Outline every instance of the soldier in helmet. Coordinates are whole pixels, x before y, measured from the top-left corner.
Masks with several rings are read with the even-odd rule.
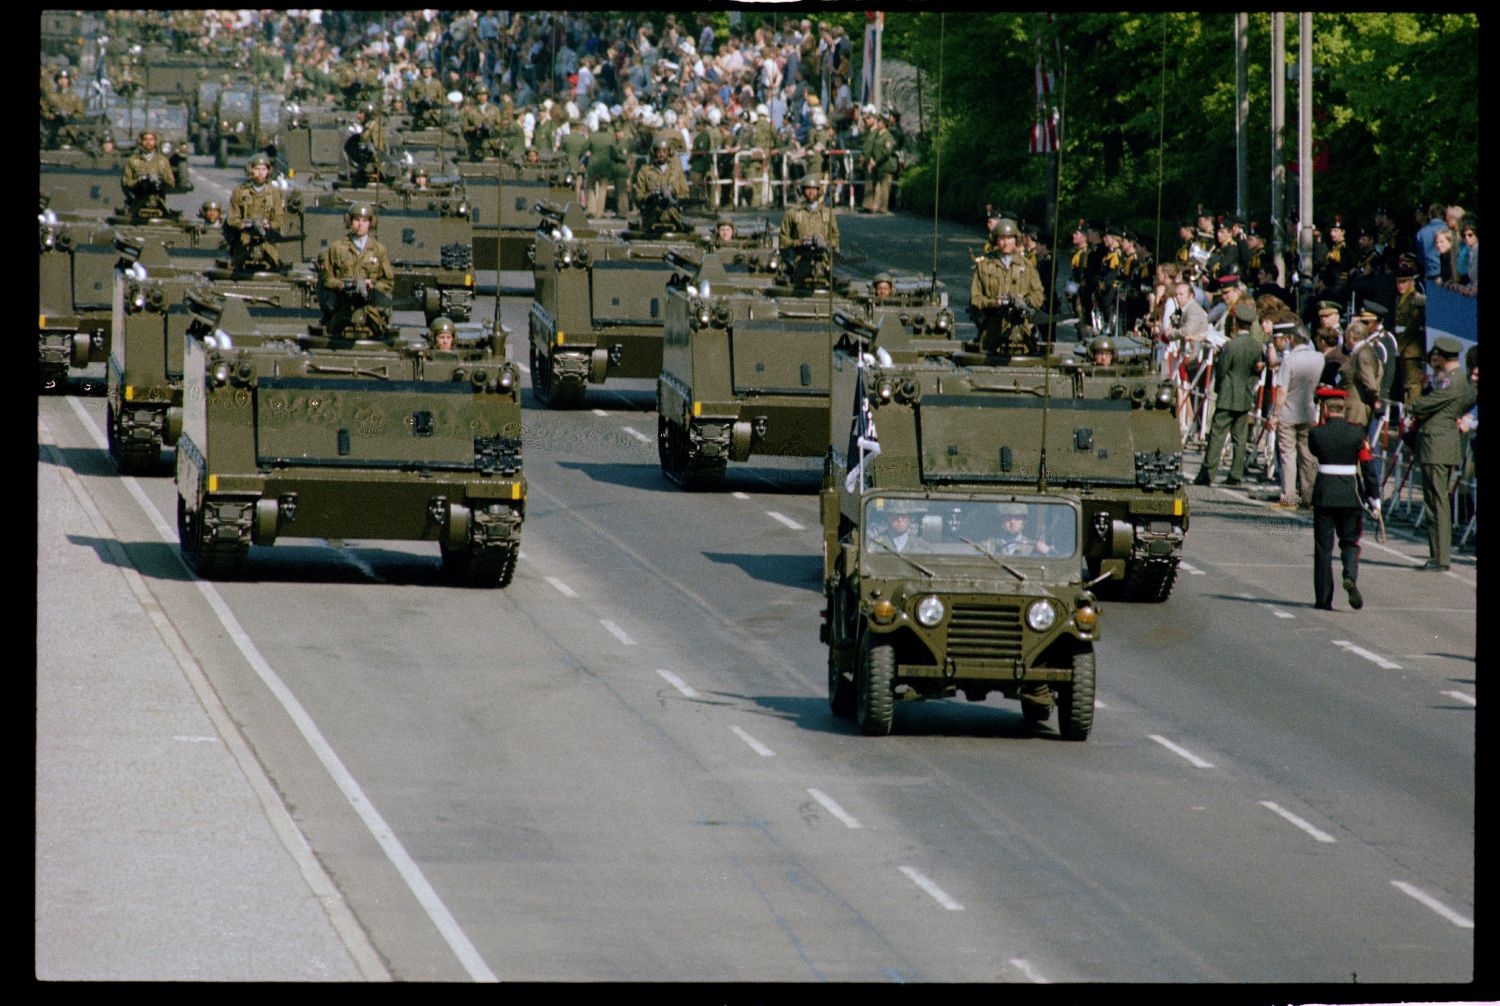
[[[381,178],[379,163],[385,151],[383,131],[378,114],[378,106],[372,102],[363,102],[356,111],[356,120],[344,145],[344,149],[349,165],[351,184],[356,187],[364,187]]]
[[[653,141],[651,162],[641,165],[637,170],[632,187],[632,197],[640,208],[642,229],[647,232],[677,231],[682,229],[680,202],[688,196],[689,186],[678,159],[672,155],[670,140],[659,137]]]
[[[894,289],[892,277],[889,273],[881,272],[874,277],[872,284],[872,292],[874,297],[883,299],[893,296]]]
[[[53,80],[53,87],[42,95],[40,106],[42,123],[45,128],[48,147],[76,145],[86,110],[83,100],[72,88],[72,77],[65,67],[57,72]]]
[[[1092,361],[1097,366],[1113,366],[1116,359],[1116,345],[1113,339],[1107,336],[1099,336],[1090,343],[1089,350]]]
[[[1028,355],[1037,349],[1032,329],[1031,313],[1042,306],[1045,296],[1039,274],[1018,251],[1019,229],[1013,219],[1005,218],[997,222],[991,236],[994,253],[977,258],[971,280],[970,311],[979,329],[979,345],[984,351],[1013,355]]]
[[[407,104],[412,113],[412,125],[414,129],[438,128],[442,127],[442,110],[446,99],[441,80],[437,77],[435,64],[429,61],[423,63],[420,77],[409,86],[406,93]]]
[[[250,179],[236,187],[232,194],[225,225],[231,256],[231,267],[236,271],[275,271],[280,269],[280,259],[275,242],[284,226],[284,207],[281,190],[268,182],[272,163],[266,153],[258,153],[249,158],[246,169]]]
[[[489,102],[489,86],[482,84],[475,89],[475,103],[464,108],[461,118],[461,131],[468,145],[468,156],[471,161],[481,161],[487,156],[499,156],[500,135],[504,125],[500,110]]]
[[[155,131],[147,129],[140,134],[137,148],[125,162],[121,178],[121,186],[127,202],[127,208],[133,217],[160,216],[166,213],[165,194],[177,185],[169,159],[157,149],[158,137]]]
[[[918,532],[922,517],[926,512],[926,508],[915,500],[889,500],[883,509],[886,520],[886,526],[870,534],[870,541],[883,548],[900,553],[909,551],[919,543]]]
[[[1053,548],[1046,542],[1027,534],[1026,525],[1030,510],[1023,502],[1000,505],[1001,533],[988,543],[996,555],[1015,556],[1049,555]]]
[[[216,200],[211,199],[203,202],[198,213],[201,229],[206,234],[215,234],[222,242],[224,225],[222,205]]]
[[[791,271],[794,285],[802,285],[831,279],[832,258],[839,250],[840,240],[837,220],[832,209],[822,204],[821,177],[805,173],[800,182],[802,202],[789,208],[783,216],[780,229],[780,249]]]
[[[332,242],[319,257],[318,266],[324,322],[331,336],[339,337],[351,333],[357,336],[366,329],[374,339],[384,337],[389,326],[394,288],[394,271],[387,249],[370,233],[375,221],[375,211],[370,204],[361,202],[351,206],[345,215],[350,233]]]
[[[440,316],[433,319],[429,326],[429,341],[433,350],[439,352],[451,352],[455,350],[456,340],[456,329],[453,322],[445,316]]]

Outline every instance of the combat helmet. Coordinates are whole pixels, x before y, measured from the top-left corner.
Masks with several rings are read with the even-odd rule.
[[[367,219],[373,222],[376,216],[374,209],[371,204],[364,202],[358,202],[351,205],[346,212],[346,221],[351,222],[356,219]]]

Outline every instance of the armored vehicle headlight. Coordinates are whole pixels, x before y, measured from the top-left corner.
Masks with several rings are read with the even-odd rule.
[[[1077,608],[1074,615],[1074,620],[1080,631],[1091,632],[1097,627],[1097,611],[1091,604],[1083,603]]]
[[[499,385],[501,389],[508,392],[514,387],[515,381],[515,375],[508,367],[499,374]]]
[[[580,247],[576,251],[575,255],[576,261],[579,266],[584,266],[588,262],[589,256],[587,248]]]
[[[941,599],[934,595],[928,595],[920,600],[916,609],[916,619],[922,625],[930,628],[936,626],[943,619],[945,612],[945,607]]]
[[[897,612],[895,605],[888,600],[883,599],[874,604],[871,615],[872,620],[878,624],[885,625],[889,624],[895,619]]]
[[[226,385],[230,377],[231,369],[229,363],[221,360],[216,363],[212,370],[212,377],[214,385],[221,386]]]
[[[471,376],[471,383],[478,389],[482,390],[488,379],[487,373],[482,369],[476,369]]]
[[[696,315],[696,320],[699,327],[705,327],[709,325],[710,319],[710,314],[706,306],[700,306]]]
[[[1155,398],[1156,407],[1163,409],[1175,409],[1177,396],[1174,383],[1169,382],[1162,382],[1158,386]]]
[[[878,385],[877,390],[878,397],[883,402],[889,402],[893,395],[894,389],[892,383],[888,380],[881,380]]]
[[[940,312],[935,320],[935,328],[939,331],[944,331],[948,330],[951,324],[951,316],[946,312]]]
[[[1027,609],[1026,622],[1033,631],[1040,632],[1046,631],[1054,624],[1057,614],[1055,609],[1049,601],[1043,599],[1035,602]]]
[[[558,260],[560,266],[565,267],[571,265],[573,257],[570,249],[564,247],[559,249]]]

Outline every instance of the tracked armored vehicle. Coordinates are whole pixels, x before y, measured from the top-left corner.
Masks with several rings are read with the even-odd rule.
[[[445,572],[454,583],[480,587],[506,586],[514,574],[526,501],[526,483],[521,468],[521,418],[517,369],[504,358],[503,336],[489,326],[451,352],[431,352],[421,339],[332,338],[317,325],[296,336],[250,332],[225,340],[213,334],[213,318],[193,326],[186,339],[184,429],[177,448],[178,525],[182,554],[200,575],[213,578],[244,574],[250,562],[251,545],[266,546],[288,536],[437,541]]]
[[[561,159],[555,159],[535,165],[516,165],[493,160],[459,163],[459,169],[471,209],[476,268],[504,271],[526,271],[532,268],[531,249],[541,216],[537,203],[563,204],[576,199],[575,174]]]
[[[832,400],[824,436],[832,443],[820,499],[825,603],[820,638],[828,646],[828,700],[835,715],[854,717],[865,735],[890,734],[898,702],[960,695],[978,703],[994,692],[1019,701],[1029,721],[1043,723],[1057,710],[1059,732],[1065,740],[1084,741],[1093,727],[1098,609],[1082,556],[1085,527],[1080,503],[1068,495],[1021,490],[991,477],[999,471],[994,427],[972,424],[973,415],[948,414],[953,421],[941,421],[951,389],[917,378],[912,368],[943,369],[913,350],[911,327],[888,315],[877,328],[844,317],[831,357]]]

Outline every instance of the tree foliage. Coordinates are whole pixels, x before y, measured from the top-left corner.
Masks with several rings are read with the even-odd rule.
[[[1267,220],[1271,191],[1270,14],[1250,13],[1246,38],[1248,115],[1243,138],[1249,191],[1236,194],[1234,14],[1185,12],[1037,14],[1006,12],[964,14],[912,11],[888,13],[882,53],[917,64],[925,78],[926,99],[941,109],[932,126],[939,156],[906,173],[901,193],[906,206],[931,210],[937,178],[943,216],[972,220],[986,203],[1006,207],[1041,222],[1048,158],[1028,152],[1029,131],[1036,118],[1032,73],[1039,48],[1053,65],[1063,112],[1059,218],[1095,217],[1125,223],[1149,236],[1202,206],[1217,212],[1242,207],[1252,219]],[[1378,205],[1405,210],[1419,202],[1459,202],[1472,211],[1478,204],[1478,18],[1477,14],[1332,12],[1313,15],[1315,138],[1327,147],[1329,168],[1314,175],[1315,213],[1365,221]],[[1287,15],[1284,161],[1296,160],[1298,115],[1296,15]],[[1286,206],[1296,207],[1296,176],[1289,174]]]

